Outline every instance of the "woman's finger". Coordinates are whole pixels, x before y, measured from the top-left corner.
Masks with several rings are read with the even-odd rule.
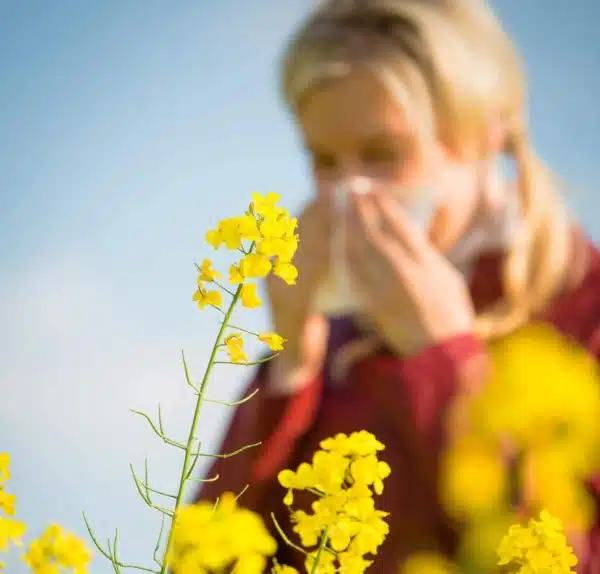
[[[379,213],[383,232],[393,236],[410,253],[414,256],[420,258],[425,254],[432,249],[428,242],[427,237],[412,223],[403,207],[398,202],[391,193],[383,191],[373,195],[373,203]]]
[[[349,237],[357,243],[364,242],[371,246],[371,252],[368,256],[384,255],[395,267],[408,268],[414,260],[414,257],[402,243],[395,233],[386,232],[384,215],[377,202],[375,192],[362,196],[355,196],[351,205],[351,224],[349,228]]]

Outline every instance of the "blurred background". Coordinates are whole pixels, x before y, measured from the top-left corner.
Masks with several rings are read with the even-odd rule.
[[[130,407],[154,414],[160,401],[167,433],[182,440],[190,421],[194,399],[185,384],[181,362],[182,348],[196,379],[201,375],[219,323],[216,314],[198,312],[191,300],[196,275],[193,263],[213,254],[204,242],[204,233],[221,218],[242,211],[252,191],[279,191],[287,207],[295,210],[311,193],[307,168],[289,117],[278,100],[276,68],[285,38],[310,7],[310,0],[219,0],[37,1],[0,0],[0,450],[12,454],[11,492],[16,492],[18,517],[28,523],[31,537],[53,521],[85,537],[81,511],[85,510],[98,537],[103,541],[119,527],[122,561],[149,563],[161,520],[138,497],[129,469],[130,461],[141,472],[146,456],[152,486],[168,491],[179,476],[180,454],[162,443]],[[600,239],[600,68],[600,3],[595,0],[532,2],[497,0],[496,9],[523,52],[530,76],[533,136],[539,152],[568,183],[568,201],[593,238]],[[243,367],[218,367],[209,395],[222,400],[235,396],[252,371]],[[207,451],[213,450],[229,414],[223,406],[206,406],[200,430]],[[262,310],[241,314],[236,322],[254,330],[267,326],[268,318]],[[91,573],[110,572],[110,565],[97,555]],[[11,574],[26,571],[13,556],[6,569]],[[216,257],[217,266],[230,260]]]

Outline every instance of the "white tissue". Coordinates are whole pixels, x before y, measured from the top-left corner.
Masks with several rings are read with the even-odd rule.
[[[334,207],[338,214],[338,220],[334,228],[331,238],[331,261],[329,274],[317,290],[314,303],[315,310],[328,316],[350,315],[359,312],[363,307],[361,296],[355,286],[355,281],[346,256],[346,233],[348,198],[350,193],[366,194],[373,191],[374,183],[369,178],[357,177],[350,181],[338,185],[334,192]],[[425,232],[428,228],[435,212],[436,198],[434,194],[428,190],[398,190],[398,203],[399,209],[403,209],[413,224]]]

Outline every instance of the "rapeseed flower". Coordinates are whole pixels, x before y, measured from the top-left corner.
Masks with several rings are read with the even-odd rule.
[[[202,573],[218,571],[232,571],[237,574],[262,574],[267,564],[267,559],[275,554],[276,542],[270,535],[259,515],[238,506],[235,495],[231,493],[224,493],[216,506],[208,502],[202,502],[180,508],[175,517],[173,528],[173,538],[168,557],[168,564],[175,572],[187,572]]]
[[[471,414],[474,426],[480,431],[489,435],[510,437],[516,449],[532,449],[552,443],[554,448],[560,450],[563,463],[575,471],[585,474],[600,467],[600,378],[596,361],[588,352],[549,326],[542,324],[529,324],[511,335],[490,344],[489,349],[492,364],[491,379],[473,405]]]
[[[32,541],[23,557],[24,562],[31,568],[34,574],[58,574],[62,572],[73,574],[87,574],[89,563],[91,559],[91,554],[82,541],[74,535],[64,531],[60,525],[54,524],[46,529],[38,539]]]
[[[325,541],[326,545],[319,555],[319,562],[316,571],[326,573],[340,571],[352,573],[362,573],[372,562],[365,555],[375,555],[390,530],[385,520],[387,513],[376,509],[373,497],[383,491],[383,481],[390,473],[390,467],[384,462],[378,460],[377,455],[385,447],[370,433],[361,430],[348,436],[341,433],[320,443],[321,450],[314,453],[312,463],[301,463],[295,471],[288,469],[281,471],[278,476],[279,483],[288,490],[283,500],[286,505],[291,506],[294,500],[293,493],[297,490],[309,491],[317,497],[311,505],[311,512],[291,510],[293,528],[304,547],[311,548]],[[310,573],[317,551],[310,551],[306,559],[306,568]]]
[[[404,561],[399,569],[399,574],[458,574],[458,567],[444,556],[434,552],[419,552],[410,556]]]
[[[547,509],[560,518],[569,528],[584,529],[594,520],[595,508],[581,485],[600,468],[600,375],[596,361],[588,352],[550,326],[534,322],[488,345],[492,375],[479,394],[473,398],[467,408],[466,419],[470,422],[465,432],[454,440],[443,457],[440,488],[446,510],[457,519],[477,522],[488,519],[495,513],[509,513],[514,494],[533,511]],[[509,459],[514,463],[508,476]],[[509,481],[512,492],[508,492]]]
[[[220,292],[215,290],[208,291],[202,287],[199,287],[193,295],[193,301],[197,302],[199,308],[203,309],[207,306],[222,307],[222,296]]]
[[[262,342],[267,344],[272,351],[281,351],[286,340],[282,337],[276,333],[272,332],[263,332],[258,335],[258,339]]]
[[[213,229],[207,232],[206,241],[215,249],[222,247],[241,253],[241,257],[235,262],[230,264],[228,282],[232,285],[238,285],[235,294],[219,284],[215,280],[223,276],[214,268],[210,259],[204,259],[198,270],[197,287],[193,297],[201,310],[209,306],[220,308],[224,305],[221,291],[207,288],[207,284],[211,283],[233,297],[232,304],[239,300],[244,308],[257,308],[263,304],[257,293],[257,285],[253,280],[263,278],[272,273],[292,286],[296,281],[298,272],[292,261],[298,246],[297,219],[290,216],[286,209],[278,205],[280,195],[273,193],[262,195],[254,192],[249,209],[241,216],[224,219]],[[223,340],[232,363],[246,363],[248,360],[243,349],[242,334],[237,333]],[[253,334],[273,351],[281,351],[286,340],[276,333]]]
[[[203,282],[211,282],[218,278],[222,278],[221,274],[212,268],[212,263],[209,259],[205,259],[200,267],[197,282],[199,286],[203,286]]]
[[[545,574],[549,572],[553,574],[574,574],[573,567],[577,564],[577,560],[571,548],[568,546],[561,521],[546,511],[541,511],[539,519],[530,519],[526,527],[519,524],[511,526],[508,533],[501,541],[497,551],[499,560],[497,565],[513,569],[520,574]]]
[[[7,481],[10,479],[10,455],[7,453],[0,453],[0,487]]]
[[[13,518],[15,514],[16,496],[5,491],[6,482],[10,479],[10,455],[7,453],[0,453],[0,552],[6,551],[10,543],[21,546],[21,538],[25,535],[26,528],[24,523]],[[2,566],[0,563],[0,570]]]
[[[224,341],[225,346],[231,362],[236,364],[247,363],[248,359],[244,349],[244,341],[240,333],[234,333],[227,336]]]
[[[247,308],[254,308],[262,306],[262,302],[258,296],[256,292],[256,283],[248,283],[243,285],[241,290],[240,297],[243,306]]]
[[[452,444],[442,456],[440,487],[440,496],[446,508],[453,516],[469,520],[488,515],[507,503],[506,499],[508,480],[506,464],[502,451],[493,441],[487,441],[475,436],[466,436]]]

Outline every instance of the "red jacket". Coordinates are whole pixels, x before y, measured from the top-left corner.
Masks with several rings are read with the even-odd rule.
[[[396,573],[400,559],[415,551],[438,550],[452,556],[457,542],[457,532],[443,512],[437,500],[437,469],[440,453],[445,443],[445,416],[447,408],[461,385],[469,383],[468,361],[484,351],[474,336],[466,335],[426,349],[417,356],[401,358],[383,350],[374,353],[353,365],[343,385],[334,387],[328,382],[328,362],[320,376],[304,389],[289,397],[273,397],[262,391],[237,409],[221,447],[221,453],[232,452],[247,444],[262,442],[261,446],[249,449],[233,457],[217,459],[207,477],[219,475],[219,480],[204,484],[196,499],[214,499],[226,490],[237,492],[250,485],[242,498],[243,505],[263,514],[267,524],[272,524],[270,513],[274,512],[285,531],[293,535],[282,500],[284,492],[275,479],[279,471],[311,459],[321,440],[340,432],[349,433],[362,429],[372,432],[386,445],[385,458],[393,470],[377,506],[389,512],[390,535],[378,553],[374,568],[378,572]],[[583,281],[574,289],[558,297],[541,318],[575,340],[600,359],[600,252],[589,244],[590,260]],[[501,295],[500,269],[501,253],[483,255],[476,263],[470,287],[476,309],[482,309]],[[580,562],[580,573],[600,574],[600,522],[588,535],[589,560]],[[331,349],[352,338],[352,328],[348,321],[333,321],[329,345]],[[301,566],[302,557],[281,542],[278,557],[281,563]],[[266,371],[263,367],[244,392],[244,396],[262,386]],[[600,504],[600,477],[592,486]]]

